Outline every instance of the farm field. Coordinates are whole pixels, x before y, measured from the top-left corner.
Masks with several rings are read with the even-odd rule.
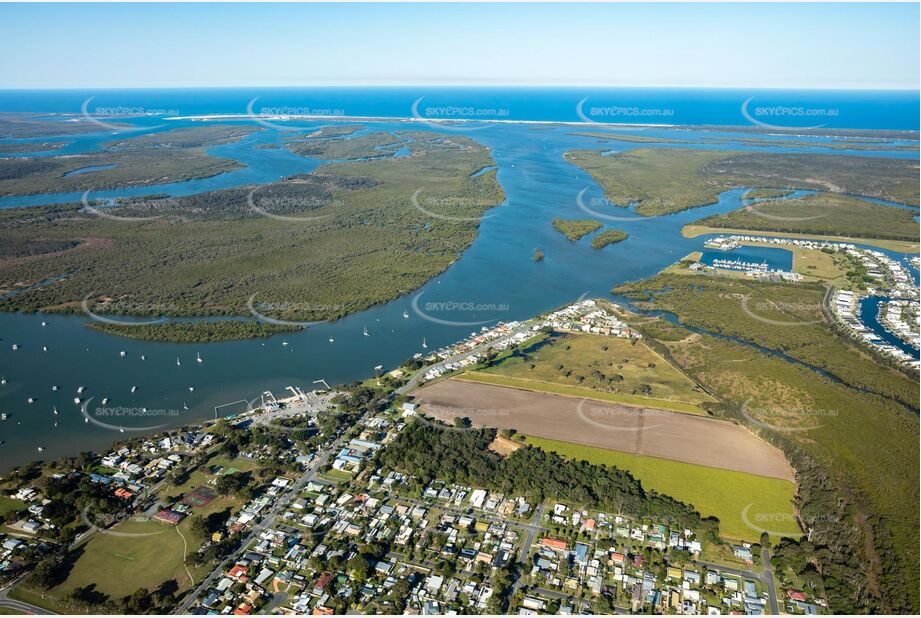
[[[426,386],[414,392],[424,414],[449,422],[458,416],[469,418],[474,426],[515,429],[524,434],[590,446],[745,472],[792,481],[792,471],[781,453],[738,425],[726,421],[652,408],[639,408],[595,400],[537,392],[458,380],[449,379]]]
[[[689,378],[674,367],[669,362],[640,341],[634,343],[627,339],[589,334],[551,336],[547,343],[535,347],[534,351],[516,353],[485,369],[483,373],[579,387],[609,393],[631,396],[632,401],[645,406],[644,398],[687,403],[694,405],[716,401]]]
[[[779,538],[778,533],[799,537],[800,531],[794,519],[792,503],[795,488],[793,482],[738,472],[604,449],[542,438],[526,436],[526,443],[574,460],[585,460],[592,464],[609,465],[628,471],[641,482],[644,488],[665,494],[693,506],[705,517],[712,516],[720,519],[720,534],[728,539],[758,542],[760,538],[759,524],[769,531],[775,540]]]

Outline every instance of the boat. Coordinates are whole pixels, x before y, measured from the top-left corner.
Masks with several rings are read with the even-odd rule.
[[[4,421],[8,419],[8,417],[7,413],[0,413],[0,420]]]
[[[365,328],[364,326],[363,331],[363,335],[365,336],[369,336],[369,334],[366,326]]]
[[[85,387],[83,386],[78,386],[77,391],[78,394],[82,394],[85,389]]]
[[[403,314],[403,318],[408,319],[409,317],[409,313],[405,310],[404,309],[402,316]]]
[[[78,405],[82,402],[81,401],[80,397],[75,397],[74,400],[74,404]]]
[[[287,346],[290,344],[285,340],[283,340],[281,345],[283,346]]]
[[[132,393],[136,392],[137,388],[136,386],[132,386],[131,389],[131,393]]]
[[[140,358],[142,361],[146,360],[146,356],[145,355],[141,355]]]
[[[55,405],[53,408],[53,413],[54,415],[58,415],[59,413]]]
[[[126,356],[126,352],[124,351],[120,351],[120,357],[124,358]]]
[[[203,361],[203,360],[200,355],[200,353],[197,353],[196,356],[196,360],[198,363],[202,363]]]
[[[378,365],[374,367],[375,372],[376,371],[380,371],[383,369],[383,365]]]
[[[45,327],[46,326],[46,322],[44,321],[42,321],[41,324],[42,327]]]
[[[59,387],[57,385],[53,385],[52,387],[52,391],[57,391]]]
[[[85,423],[89,423],[89,418],[87,417],[85,417],[84,420]]]
[[[44,447],[40,446],[36,448],[38,452],[43,452],[45,450]]]
[[[176,359],[176,364],[177,366],[181,366],[181,362],[178,356]]]
[[[0,384],[4,385],[8,382],[7,381],[5,377],[1,377],[3,378],[0,378]]]
[[[189,408],[185,402],[183,404],[183,409],[185,410],[189,410]]]
[[[12,350],[15,351],[19,349],[19,345],[17,344],[13,344],[12,346]]]
[[[123,427],[119,427],[119,431],[120,433],[124,433],[124,431],[125,431]]]
[[[108,398],[106,397],[104,397],[101,402],[103,404],[101,405],[106,405],[108,402]]]
[[[47,346],[43,346],[42,348],[43,352],[47,352],[48,350]]]
[[[332,343],[334,342],[334,338],[333,337],[329,337],[329,342]]]
[[[194,392],[195,388],[194,386],[189,386],[188,389],[190,392]]]
[[[28,403],[31,404],[35,402],[35,399],[31,397],[30,396],[27,400]]]
[[[425,349],[427,349],[428,346],[427,345],[425,337],[423,338],[422,347]]]

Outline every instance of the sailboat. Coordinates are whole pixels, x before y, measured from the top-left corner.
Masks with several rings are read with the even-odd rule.
[[[176,359],[176,364],[177,366],[181,366],[181,362],[178,356]]]
[[[57,409],[55,405],[53,408],[53,413],[54,415],[58,415],[59,414]]]
[[[58,386],[56,385],[52,385],[52,391],[56,391],[58,390]]]
[[[8,382],[7,381],[5,377],[0,377],[0,384],[4,385]]]
[[[43,352],[47,352],[48,350],[47,346],[43,346],[42,348]]]
[[[283,340],[281,345],[283,346],[287,346],[290,344],[285,340]]]
[[[189,386],[188,389],[190,392],[194,392],[195,388],[194,386]]]
[[[136,392],[137,388],[137,386],[132,386],[131,389],[131,393],[132,393]]]
[[[428,346],[427,345],[425,337],[423,338],[422,347],[425,349],[427,349]]]
[[[103,404],[101,405],[106,405],[108,402],[108,398],[106,397],[104,397],[101,402]]]
[[[189,408],[185,402],[183,404],[183,409],[185,410],[189,410]]]
[[[366,326],[365,328],[364,326],[363,331],[363,335],[365,336],[369,336],[369,334]]]
[[[404,309],[402,316],[403,314],[403,318],[408,319],[409,317],[409,313],[405,310]]]
[[[142,361],[146,360],[146,356],[145,355],[141,355],[140,358]]]
[[[202,363],[203,361],[203,360],[200,355],[200,353],[197,353],[196,356],[196,360],[198,363]]]

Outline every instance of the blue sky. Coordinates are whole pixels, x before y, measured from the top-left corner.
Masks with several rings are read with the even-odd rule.
[[[919,88],[919,5],[909,4],[644,4],[544,4],[532,5],[360,4],[50,5],[0,4],[0,88],[291,86],[350,84],[527,84],[803,88]]]

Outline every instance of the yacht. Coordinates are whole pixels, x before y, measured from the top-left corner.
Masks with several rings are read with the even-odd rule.
[[[365,328],[364,326],[363,331],[363,335],[365,336],[369,336],[369,334],[366,326]]]
[[[333,337],[329,337],[329,342],[332,343],[334,342],[334,338]]]
[[[124,358],[126,356],[126,352],[124,351],[120,351],[120,357]]]
[[[189,386],[188,389],[190,392],[194,392],[195,388],[194,386]]]
[[[137,388],[137,386],[132,386],[131,389],[131,393],[132,393],[136,392]]]
[[[178,356],[176,359],[176,364],[177,366],[181,366],[181,362]]]
[[[15,351],[19,349],[19,345],[17,344],[13,344],[12,346],[12,350]]]
[[[198,363],[202,363],[203,361],[203,360],[200,355],[200,353],[197,353],[196,356],[196,360]]]
[[[36,448],[38,452],[43,452],[45,450],[44,447],[40,446]]]
[[[59,387],[57,385],[53,385],[52,387],[52,391],[57,391]]]
[[[425,337],[423,338],[422,347],[425,349],[427,349],[428,346],[427,345]]]
[[[41,324],[42,327],[45,327],[46,326],[46,322],[44,321],[42,321]]]
[[[140,358],[142,361],[146,360],[146,356],[145,355],[141,355]]]
[[[106,405],[108,402],[108,398],[106,397],[104,397],[101,402],[102,405]]]
[[[290,344],[285,340],[283,340],[281,345],[283,346],[287,346]]]
[[[58,415],[59,413],[55,405],[53,408],[53,413],[54,415]]]
[[[0,413],[0,420],[4,421],[8,419],[8,417],[7,413]]]
[[[5,377],[1,377],[3,378],[0,378],[0,384],[4,385],[8,382],[7,381]]]
[[[82,402],[81,401],[80,397],[75,397],[74,400],[74,404],[78,405]]]
[[[78,386],[77,391],[78,394],[82,394],[85,389],[85,387],[83,386]]]
[[[409,317],[409,313],[405,310],[404,309],[402,316],[403,314],[403,318],[408,319]]]
[[[28,403],[31,404],[35,402],[35,399],[31,397],[30,396],[27,400]]]
[[[47,346],[43,346],[42,348],[43,352],[47,352],[48,350]]]

